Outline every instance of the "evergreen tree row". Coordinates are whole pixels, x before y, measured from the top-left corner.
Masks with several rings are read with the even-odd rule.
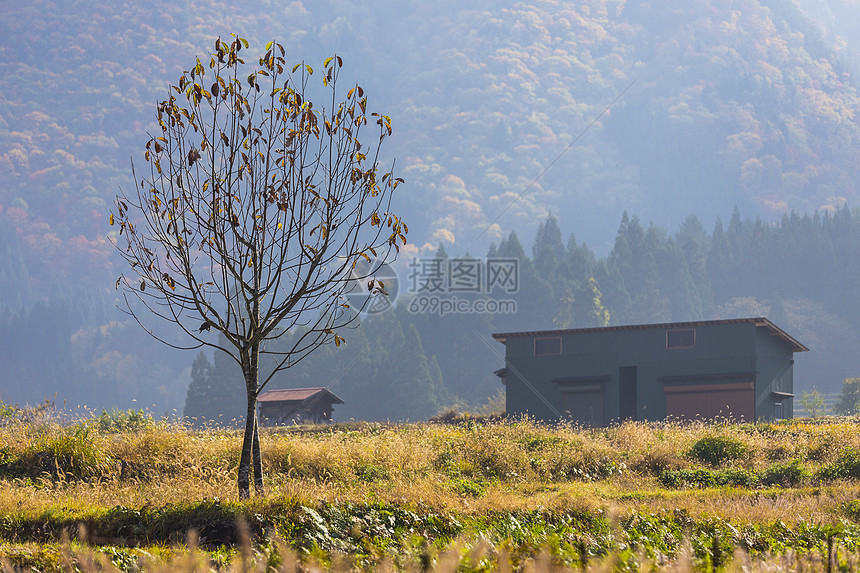
[[[347,403],[335,409],[335,419],[422,420],[449,406],[476,407],[502,388],[492,371],[504,365],[504,349],[489,336],[495,332],[683,321],[744,316],[767,316],[814,350],[796,368],[797,385],[836,390],[842,379],[860,372],[860,358],[853,358],[853,346],[860,338],[860,305],[852,287],[860,281],[860,215],[845,207],[832,213],[785,216],[779,224],[769,225],[759,220],[742,220],[736,208],[726,227],[719,219],[710,235],[696,216],[687,217],[674,235],[624,214],[611,253],[600,258],[585,244],[579,244],[572,234],[565,243],[557,217],[551,215],[540,224],[529,257],[515,232],[490,248],[481,263],[495,259],[516,260],[516,289],[466,294],[443,291],[410,287],[404,279],[392,311],[362,319],[362,325],[346,333],[347,345],[324,347],[271,381],[270,388],[326,386]],[[244,396],[238,367],[216,353],[212,363],[203,352],[195,360],[184,414],[204,422],[240,418]],[[517,305],[498,312],[449,312],[416,303],[432,293],[438,299],[467,301],[471,310],[476,300],[511,301]],[[435,257],[441,270],[456,262],[440,247]]]

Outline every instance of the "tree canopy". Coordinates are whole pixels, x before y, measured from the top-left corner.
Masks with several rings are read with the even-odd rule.
[[[343,59],[337,55],[324,60],[319,87],[309,63],[287,66],[284,47],[271,41],[250,71],[243,58],[248,41],[235,35],[229,43],[216,38],[213,53],[184,73],[156,109],[160,133],[150,136],[145,146],[146,173],[139,179],[135,171],[135,193],[118,195],[109,221],[120,228],[119,251],[130,267],[131,276],[122,275],[115,284],[125,290],[127,312],[151,334],[165,342],[147,322],[150,315],[179,327],[196,347],[209,346],[227,354],[237,363],[236,384],[244,385],[247,402],[245,434],[238,480],[240,495],[249,496],[249,470],[253,456],[256,490],[263,492],[255,400],[276,372],[291,367],[328,342],[339,346],[344,338],[339,330],[355,321],[361,308],[353,308],[346,297],[354,288],[384,294],[385,286],[373,274],[406,243],[407,226],[389,209],[393,192],[403,180],[381,167],[381,143],[393,132],[389,116],[370,111],[363,87],[340,88]],[[288,348],[269,344],[300,327],[301,333]],[[272,359],[261,379],[261,357]]]

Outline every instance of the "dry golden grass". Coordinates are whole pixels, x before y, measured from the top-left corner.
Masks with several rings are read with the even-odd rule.
[[[653,513],[668,510],[682,510],[693,516],[705,515],[719,517],[739,525],[769,523],[780,521],[787,523],[802,521],[810,523],[835,523],[845,518],[840,509],[842,504],[860,498],[860,487],[856,484],[842,484],[821,488],[748,490],[736,488],[673,491],[657,490],[626,495],[626,499],[611,505],[619,511],[633,511]]]
[[[748,455],[726,464],[759,471],[776,463],[797,459],[812,471],[834,460],[846,449],[860,449],[858,425],[851,420],[823,424],[798,422],[775,425],[648,424],[631,422],[600,430],[544,426],[527,421],[508,424],[422,424],[399,426],[368,424],[309,431],[284,429],[262,431],[261,441],[268,496],[302,500],[335,499],[360,503],[371,501],[414,503],[434,508],[479,513],[494,510],[561,508],[572,501],[591,507],[609,506],[620,511],[638,508],[656,509],[681,507],[694,513],[707,512],[739,520],[822,518],[833,513],[833,508],[857,495],[855,486],[758,491],[753,493],[727,490],[665,490],[656,479],[662,471],[701,466],[690,454],[691,446],[703,437],[718,435],[744,443]],[[236,500],[235,475],[241,436],[237,431],[219,430],[194,431],[178,425],[154,423],[137,432],[106,433],[84,423],[71,427],[48,423],[0,427],[0,461],[31,469],[25,477],[6,477],[0,490],[0,511],[24,508],[37,514],[59,506],[69,508],[157,505],[207,499]],[[60,452],[52,458],[44,452]]]
[[[810,478],[798,487],[667,489],[659,479],[665,470],[737,468],[756,473],[795,460],[811,475],[852,451],[860,451],[860,434],[856,420],[749,425],[713,424],[651,424],[628,422],[609,428],[592,430],[566,426],[550,427],[527,421],[482,424],[467,420],[461,423],[397,425],[363,424],[317,428],[263,429],[261,439],[267,498],[252,500],[249,505],[270,503],[389,505],[478,517],[517,511],[600,513],[615,523],[634,513],[655,514],[680,510],[691,516],[719,517],[739,526],[777,522],[831,524],[845,518],[844,506],[860,498],[860,480],[817,482]],[[0,432],[0,516],[5,518],[73,520],[120,506],[138,508],[185,504],[208,500],[237,501],[235,477],[242,434],[232,430],[195,431],[176,424],[152,422],[135,431],[105,432],[92,420],[69,425],[50,422],[5,425]],[[459,553],[435,553],[431,571],[470,570],[464,563],[481,562],[480,570],[565,570],[573,565],[538,556],[527,562],[511,564],[504,546],[485,546],[483,558],[470,554],[478,540],[464,540]],[[815,553],[800,556],[788,553],[765,560],[738,554],[735,570],[757,571],[818,570],[823,558]],[[701,439],[717,437],[741,445],[743,453],[717,467],[697,459],[692,450]],[[198,554],[161,548],[147,570],[209,570]],[[81,571],[114,570],[86,546],[65,545]],[[247,549],[247,559],[228,559],[232,571],[258,571],[272,558],[259,549]],[[270,571],[310,571],[315,567],[307,555],[300,560],[282,547],[284,560]],[[659,570],[690,571],[683,552],[670,561],[653,564]],[[384,555],[375,566],[378,570],[415,570],[418,565],[385,561]],[[588,564],[588,570],[601,571],[618,567],[611,556]],[[0,556],[36,550],[22,544],[0,546]],[[319,565],[331,570],[351,571],[356,564],[343,561]],[[40,551],[60,551],[61,545],[39,545]]]

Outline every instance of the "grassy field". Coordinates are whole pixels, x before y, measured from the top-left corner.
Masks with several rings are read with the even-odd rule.
[[[748,425],[697,425],[626,423],[602,430],[542,426],[528,421],[483,423],[468,419],[448,424],[358,424],[266,430],[261,435],[267,496],[239,502],[234,481],[241,436],[233,430],[196,431],[134,413],[116,413],[69,424],[7,410],[0,436],[0,554],[4,570],[72,571],[207,570],[266,571],[355,570],[406,571],[693,570],[818,571],[858,569],[860,553],[860,425],[852,419]]]

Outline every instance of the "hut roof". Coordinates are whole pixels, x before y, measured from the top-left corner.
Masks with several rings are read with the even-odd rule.
[[[287,402],[304,401],[312,398],[321,399],[325,398],[333,404],[345,404],[343,400],[324,387],[315,387],[311,388],[296,388],[290,389],[270,390],[263,393],[258,397],[258,402],[277,402],[282,401]]]

